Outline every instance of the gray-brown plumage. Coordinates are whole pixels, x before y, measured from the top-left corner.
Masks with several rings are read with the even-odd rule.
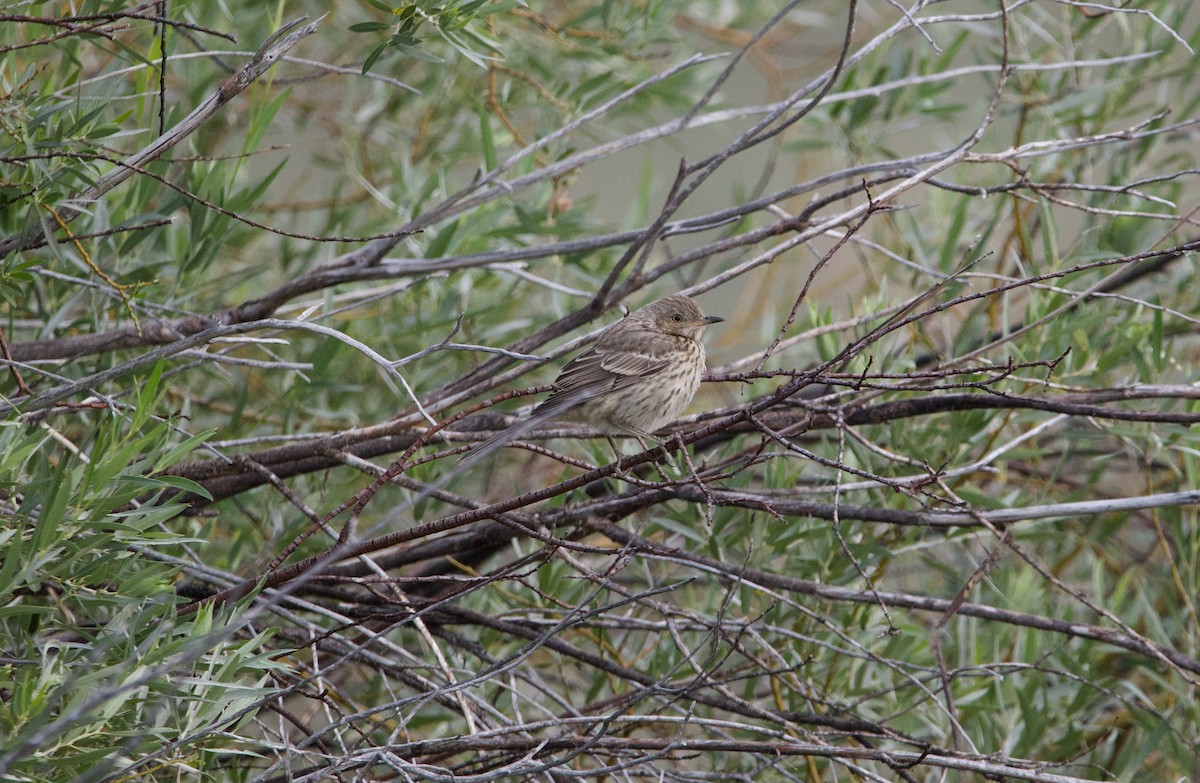
[[[556,418],[567,418],[589,424],[611,435],[624,432],[640,436],[649,435],[677,417],[693,398],[705,367],[705,351],[700,339],[705,327],[724,319],[703,314],[694,301],[683,295],[671,295],[651,303],[606,329],[591,347],[564,366],[549,397],[536,408],[528,418],[496,434],[473,449],[456,467],[419,493],[393,510],[393,515],[415,505],[466,471],[471,465],[507,443]]]
[[[696,394],[705,365],[705,352],[701,337],[704,328],[723,319],[704,315],[692,299],[674,294],[655,301],[613,325],[600,336],[594,346],[564,366],[549,397],[533,411],[532,417],[562,416],[591,425],[609,434],[625,432],[645,436],[659,429],[679,415]]]
[[[469,453],[452,475],[506,443],[520,437],[552,419],[563,418],[588,424],[608,434],[649,435],[679,416],[697,391],[705,365],[705,350],[700,338],[705,327],[724,319],[705,315],[690,297],[673,294],[646,305],[605,330],[593,346],[563,366],[549,397],[534,409],[529,418],[488,439]]]

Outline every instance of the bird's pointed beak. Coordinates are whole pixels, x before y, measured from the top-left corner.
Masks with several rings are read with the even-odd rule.
[[[705,325],[709,325],[717,323],[724,322],[724,318],[717,316],[713,316],[706,316],[701,320]]]

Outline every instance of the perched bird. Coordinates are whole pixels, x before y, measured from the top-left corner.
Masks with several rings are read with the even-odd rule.
[[[534,409],[529,418],[488,439],[469,453],[454,473],[506,443],[551,420],[560,418],[588,424],[610,435],[623,433],[646,437],[677,417],[696,393],[705,367],[705,351],[701,339],[704,328],[725,319],[704,315],[691,297],[672,295],[654,301],[606,329],[591,348],[564,365],[548,398]]]
[[[442,488],[488,454],[553,419],[565,418],[592,425],[609,435],[627,433],[642,437],[650,434],[678,416],[696,393],[705,367],[705,352],[700,338],[705,327],[725,320],[717,316],[705,316],[690,297],[674,294],[651,303],[604,330],[593,346],[564,366],[549,397],[534,409],[528,418],[487,439],[470,451],[451,471],[407,501],[393,508],[382,524]]]
[[[705,352],[701,337],[704,327],[724,320],[715,316],[705,316],[693,300],[683,295],[671,295],[649,304],[608,328],[592,347],[565,365],[554,384],[552,394],[533,411],[531,418],[546,420],[552,417],[562,417],[588,424],[609,434],[628,433],[643,436],[649,435],[677,417],[693,398],[705,367]]]

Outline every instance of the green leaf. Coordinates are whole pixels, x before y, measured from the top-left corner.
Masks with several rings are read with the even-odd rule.
[[[414,46],[392,41],[391,46],[400,53],[421,61],[440,64],[445,62],[444,59]]]
[[[1039,208],[1043,223],[1041,233],[1042,234],[1044,259],[1049,268],[1057,268],[1060,264],[1061,260],[1058,247],[1058,228],[1054,210],[1046,199],[1039,199]]]
[[[498,164],[498,157],[495,145],[495,140],[491,124],[491,113],[485,108],[481,107],[478,112],[480,128],[482,149],[484,157],[484,163],[487,170],[494,170]]]
[[[195,434],[186,439],[158,457],[148,473],[155,474],[173,465],[183,456],[191,453],[195,448],[209,439],[217,432],[217,428],[213,427]]]
[[[212,496],[203,486],[192,480],[184,477],[167,474],[161,474],[154,476],[124,476],[123,480],[147,490],[156,491],[166,486],[181,490],[212,501]]]
[[[1161,308],[1156,308],[1152,310],[1151,320],[1151,327],[1149,343],[1149,350],[1154,369],[1159,374],[1163,373],[1166,367],[1167,357],[1166,347],[1164,343],[1164,327],[1163,312]]]
[[[49,486],[36,521],[31,547],[35,551],[51,548],[58,540],[60,527],[67,522],[67,508],[69,499],[76,485],[73,469],[74,459],[64,459],[58,467]]]
[[[425,253],[425,258],[437,258],[445,255],[460,225],[460,221],[454,220],[437,232]]]
[[[23,560],[23,552],[25,544],[25,524],[18,518],[6,520],[7,528],[0,537],[0,552],[3,556],[0,560],[0,596],[9,596],[18,585],[13,584],[19,565]]]
[[[374,65],[389,48],[390,44],[386,42],[377,46],[368,56],[364,62],[362,68],[362,73],[365,74],[369,72]]]
[[[971,199],[963,197],[956,200],[954,211],[948,224],[945,229],[945,233],[941,246],[941,251],[939,261],[939,269],[948,272],[957,268],[960,261],[960,239],[968,214],[968,208],[973,205]]]
[[[137,399],[137,405],[130,423],[130,429],[135,430],[140,429],[152,415],[157,406],[164,367],[164,362],[160,360],[153,365],[150,373],[138,388]]]

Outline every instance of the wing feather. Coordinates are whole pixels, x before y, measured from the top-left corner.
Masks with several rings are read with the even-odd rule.
[[[671,352],[677,349],[671,336],[640,329],[613,329],[601,336],[595,345],[566,364],[554,384],[555,388],[549,397],[534,410],[534,415],[557,414],[604,393],[615,390],[662,371],[669,365]]]

